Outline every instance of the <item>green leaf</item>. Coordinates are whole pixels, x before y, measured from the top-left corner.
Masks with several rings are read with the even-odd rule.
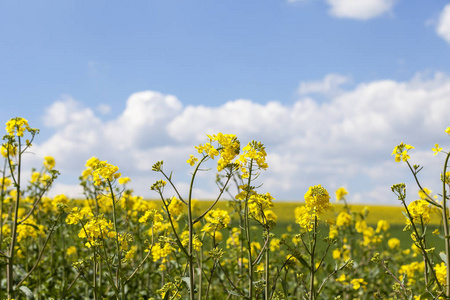
[[[24,286],[20,286],[19,289],[27,298],[28,299],[34,299],[34,297],[33,293],[28,287]]]

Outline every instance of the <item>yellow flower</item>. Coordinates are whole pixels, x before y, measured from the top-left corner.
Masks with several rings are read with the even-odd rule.
[[[297,207],[294,212],[295,214],[296,223],[298,223],[301,227],[310,231],[313,229],[313,222],[315,214],[310,214],[310,213],[309,209],[305,206],[300,206],[302,207]]]
[[[356,231],[360,233],[364,232],[368,227],[365,221],[361,220],[363,221],[357,221],[355,225],[355,227]]]
[[[440,263],[442,264],[436,264],[435,267],[436,272],[436,276],[440,284],[441,283],[443,286],[446,282],[447,270],[447,268],[444,262]]]
[[[216,210],[212,210],[206,214],[205,219],[207,223],[208,221],[207,225],[210,224],[210,230],[217,230],[228,227],[229,224],[231,220],[229,215],[227,211],[219,209],[214,209]],[[210,232],[209,231],[204,228],[204,231]]]
[[[70,256],[77,253],[77,250],[75,246],[70,246],[66,251],[67,255]]]
[[[395,153],[395,160],[396,162],[400,162],[402,160],[406,162],[410,157],[408,154],[408,151],[412,149],[416,149],[413,146],[402,143],[395,147],[391,155],[394,155]]]
[[[353,289],[356,290],[360,289],[359,288],[363,287],[364,290],[365,286],[366,284],[367,286],[367,282],[364,279],[360,278],[356,279],[353,279],[349,282],[353,285]]]
[[[4,191],[6,191],[9,186],[11,186],[12,182],[8,177],[4,177],[0,179],[0,184]]]
[[[223,234],[219,231],[215,231],[214,234],[214,238],[216,242],[217,243],[222,241],[223,239]]]
[[[172,197],[172,198],[169,205],[168,204],[169,212],[170,214],[175,217],[179,216],[183,211],[184,207],[184,204],[180,200],[175,197]]]
[[[333,225],[334,226],[330,226],[329,233],[329,238],[333,238],[337,237],[339,232],[338,231],[337,227]]]
[[[11,119],[6,123],[6,129],[7,133],[11,136],[14,136],[17,132],[17,136],[22,137],[25,130],[30,130],[30,128],[26,119],[19,117]]]
[[[424,190],[420,190],[419,189],[418,194],[420,198],[420,199],[425,200],[428,198],[427,195],[431,197],[432,192],[433,191],[429,189],[425,187],[425,188],[422,189]]]
[[[69,201],[66,195],[62,194],[55,196],[52,202],[52,205],[55,210],[58,210],[58,206],[63,205],[63,207],[67,207]]]
[[[120,169],[118,167],[110,164],[105,161],[99,161],[94,168],[93,175],[94,185],[99,186],[103,183],[102,179],[105,180],[112,181],[115,179],[119,178],[121,175],[121,173],[116,172]]]
[[[77,207],[74,207],[67,217],[66,219],[66,223],[70,225],[71,224],[77,225],[85,216],[91,217],[93,216],[92,212],[91,212],[89,207],[85,207],[81,209]]]
[[[349,226],[351,222],[352,218],[347,212],[340,212],[336,219],[336,226],[338,227]]]
[[[128,177],[122,177],[118,179],[118,183],[121,185],[123,185],[131,181],[132,180]]]
[[[445,131],[446,133],[450,135],[450,127],[447,127]]]
[[[8,157],[8,153],[10,157],[12,157],[16,156],[17,152],[17,148],[15,146],[8,143],[9,144],[3,144],[1,147],[1,153],[4,158]]]
[[[36,221],[33,217],[29,217],[26,221],[26,222],[17,227],[17,241],[19,242],[24,239],[28,237],[31,237],[36,238],[39,236],[43,237],[44,235],[45,237],[44,226],[42,225],[38,225]]]
[[[388,245],[390,249],[398,249],[400,246],[400,240],[396,238],[392,238],[388,240]]]
[[[55,165],[55,161],[53,157],[51,156],[48,156],[44,157],[44,165],[47,170],[49,170],[53,169]]]
[[[140,217],[138,221],[141,223],[146,223],[155,224],[155,225],[162,222],[163,220],[163,216],[155,209],[150,209],[145,212],[144,216]]]
[[[336,278],[336,281],[341,282],[345,282],[347,280],[347,276],[345,274],[341,274],[340,277]]]
[[[430,212],[431,210],[427,201],[423,200],[415,200],[408,205],[408,209],[413,219],[413,221],[421,221],[421,219],[424,223],[428,223],[430,220]],[[408,218],[405,223],[410,224],[410,220]]]
[[[433,153],[434,151],[433,155],[437,155],[438,153],[442,151],[442,148],[438,146],[440,145],[436,143],[435,146],[435,148],[432,148]]]
[[[338,203],[339,201],[344,199],[345,195],[349,194],[348,193],[347,191],[344,187],[340,187],[340,188],[336,190],[335,195],[336,193],[336,199]]]
[[[194,155],[190,155],[190,157],[186,162],[192,166],[196,165],[194,164],[198,161],[198,157],[197,159]]]
[[[192,240],[192,244],[195,251],[200,251],[203,244],[196,234],[194,234]],[[189,242],[189,231],[183,231],[181,235],[182,243],[183,246],[187,246]]]
[[[280,239],[278,238],[272,238],[270,241],[270,251],[274,252],[275,251],[279,250],[280,248]]]
[[[336,260],[340,258],[341,256],[341,251],[342,253],[341,249],[334,249],[332,253],[332,256],[334,260]]]
[[[153,261],[155,262],[160,259],[162,258],[164,263],[166,262],[167,258],[173,251],[174,250],[170,243],[163,243],[165,244],[161,246],[161,244],[160,243],[156,243],[152,248],[151,250]]]
[[[376,232],[379,233],[382,231],[386,232],[387,231],[389,230],[390,226],[389,222],[385,220],[379,220],[377,224],[377,227]]]
[[[326,189],[324,188],[320,185],[316,185],[309,188],[304,197],[305,199],[306,206],[311,209],[315,212],[320,213],[329,209],[330,206],[329,201],[330,197]]]

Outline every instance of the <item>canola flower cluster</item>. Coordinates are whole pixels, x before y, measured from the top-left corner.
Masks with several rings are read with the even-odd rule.
[[[317,222],[320,218],[320,214],[330,209],[330,197],[327,190],[320,185],[316,185],[309,188],[304,197],[305,199],[305,205],[295,209],[295,215],[296,221],[301,227],[310,231],[315,227]]]
[[[202,154],[206,157],[213,159],[217,156],[220,156],[217,163],[217,170],[220,172],[230,166],[234,169],[240,169],[242,178],[248,178],[250,170],[254,163],[260,170],[265,170],[269,167],[266,161],[266,154],[264,145],[260,142],[254,141],[249,142],[242,150],[241,154],[240,142],[235,135],[219,133],[216,135],[207,135],[209,142],[195,147],[200,155]],[[194,155],[190,155],[190,157],[186,162],[192,166],[194,166],[199,160]],[[214,148],[213,143],[217,142],[218,146]]]

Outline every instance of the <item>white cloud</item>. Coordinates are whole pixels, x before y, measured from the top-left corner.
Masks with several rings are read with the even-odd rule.
[[[450,4],[447,4],[444,8],[440,15],[436,30],[439,36],[440,36],[449,43],[450,43]]]
[[[196,154],[194,146],[206,141],[205,135],[220,132],[237,134],[243,145],[253,139],[261,141],[267,146],[269,169],[260,176],[259,180],[264,183],[261,191],[269,191],[278,199],[301,200],[309,185],[321,184],[332,191],[340,186],[346,186],[350,191],[349,201],[396,203],[396,197],[388,191],[391,185],[400,182],[406,182],[416,191],[412,178],[405,165],[395,163],[390,155],[394,146],[402,142],[414,145],[416,149],[411,154],[413,162],[427,167],[419,174],[427,187],[437,190],[432,184],[438,184],[441,160],[432,155],[431,148],[437,142],[444,145],[446,136],[443,130],[449,126],[447,115],[450,92],[450,77],[441,73],[437,73],[432,77],[419,74],[407,82],[384,80],[363,83],[329,97],[328,101],[316,101],[311,96],[299,98],[293,105],[287,105],[276,101],[262,104],[248,100],[234,100],[217,107],[201,105],[184,107],[176,97],[149,91],[131,95],[122,114],[110,121],[101,121],[91,109],[68,97],[54,103],[48,110],[45,123],[56,131],[50,138],[42,142],[37,140],[33,150],[36,154],[33,158],[37,164],[44,155],[53,155],[62,174],[61,179],[65,185],[56,186],[58,194],[66,188],[68,194],[76,191],[69,185],[74,183],[84,167],[85,161],[93,155],[119,166],[124,176],[131,176],[132,187],[137,193],[147,197],[156,196],[149,191],[149,186],[161,176],[151,171],[151,167],[157,160],[164,160],[165,170],[169,172],[173,170],[175,182],[179,183],[182,191],[186,192],[192,168],[185,162],[190,154]],[[299,84],[309,93],[320,91],[327,93],[346,81],[346,77],[336,74],[329,74],[320,82]],[[198,178],[194,197],[211,197],[218,191],[214,181],[214,166],[211,162],[210,177],[203,173]]]
[[[327,2],[331,7],[329,12],[332,15],[339,18],[347,18],[361,20],[365,20],[377,17],[388,12],[393,8],[395,1],[393,0],[327,0]]]
[[[349,77],[338,74],[331,73],[325,76],[325,78],[321,81],[315,81],[301,82],[297,92],[301,95],[314,94],[323,94],[329,96],[333,96],[341,92],[340,86],[350,82],[351,80]]]

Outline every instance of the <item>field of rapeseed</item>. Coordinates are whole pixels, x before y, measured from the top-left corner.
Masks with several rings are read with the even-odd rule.
[[[177,175],[165,170],[163,160],[154,163],[152,170],[159,173],[162,179],[148,185],[159,202],[145,200],[126,187],[131,178],[123,177],[118,167],[96,157],[89,159],[80,177],[80,183],[84,190],[85,199],[72,200],[61,194],[50,199],[47,194],[59,174],[55,160],[45,156],[42,167],[32,170],[31,178],[24,178],[22,157],[31,147],[39,131],[30,127],[24,118],[15,118],[7,122],[1,152],[3,159],[0,193],[0,299],[274,299],[450,299],[450,278],[447,268],[450,253],[447,192],[450,176],[447,167],[449,155],[436,145],[433,151],[446,154],[441,180],[443,189],[439,196],[419,184],[418,175],[422,167],[410,164],[409,154],[413,147],[402,143],[394,148],[393,154],[397,162],[404,162],[418,182],[418,200],[406,204],[406,188],[404,184],[393,184],[392,189],[402,206],[402,229],[410,238],[402,241],[393,235],[391,224],[384,218],[375,220],[368,209],[348,205],[344,187],[332,193],[318,184],[305,191],[304,202],[282,212],[283,217],[291,213],[292,223],[277,217],[277,205],[269,191],[259,191],[262,187],[254,186],[256,180],[267,167],[265,147],[261,142],[251,141],[244,145],[232,134],[207,135],[205,143],[197,146],[187,162],[192,168],[192,180],[187,195],[180,193],[172,178]],[[199,172],[209,172],[216,176],[217,198],[206,205],[195,200],[192,192]],[[214,160],[217,173],[205,168],[205,164]],[[430,226],[431,219],[441,221]]]

